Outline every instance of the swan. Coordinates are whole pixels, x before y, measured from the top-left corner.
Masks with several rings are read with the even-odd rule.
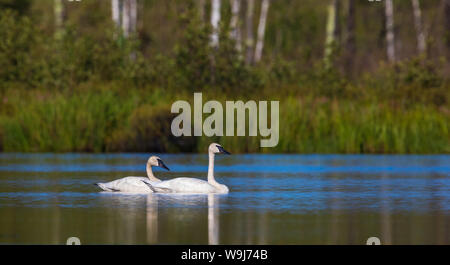
[[[164,193],[198,193],[202,194],[213,193],[228,193],[229,191],[227,186],[219,183],[215,180],[214,175],[214,160],[215,154],[231,154],[222,147],[222,146],[216,143],[211,143],[208,149],[209,153],[209,157],[208,176],[206,181],[200,179],[192,178],[188,178],[182,177],[160,182],[155,183],[151,183],[147,180],[142,180],[153,192]]]
[[[147,177],[142,177],[130,176],[115,180],[110,182],[104,183],[94,183],[99,187],[105,191],[124,192],[141,192],[148,193],[153,191],[149,187],[142,182],[144,180],[149,182],[147,183],[156,184],[162,181],[154,176],[152,170],[152,166],[157,166],[165,169],[169,171],[169,169],[164,163],[158,156],[151,156],[148,160],[146,165]]]

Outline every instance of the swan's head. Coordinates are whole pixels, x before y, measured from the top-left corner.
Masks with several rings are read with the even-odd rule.
[[[148,161],[147,164],[147,165],[151,166],[155,166],[163,168],[170,171],[170,170],[158,156],[151,156]]]
[[[210,153],[219,154],[219,153],[222,154],[226,154],[230,155],[230,153],[224,149],[221,145],[216,143],[212,143],[211,145],[210,143],[209,149],[208,149]]]

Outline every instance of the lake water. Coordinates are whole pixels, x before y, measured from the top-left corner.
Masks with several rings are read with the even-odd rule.
[[[378,237],[382,244],[450,244],[450,155],[236,155],[216,157],[216,179],[230,188],[230,194],[224,195],[124,194],[101,192],[93,183],[104,182],[130,175],[145,176],[145,164],[149,154],[38,154],[0,153],[0,244],[65,244],[68,237],[78,237],[82,244],[365,244],[368,237]],[[172,155],[161,154],[161,158],[171,169],[170,173],[156,168],[155,175],[163,179],[175,177],[194,177],[206,179],[207,155],[190,154]]]

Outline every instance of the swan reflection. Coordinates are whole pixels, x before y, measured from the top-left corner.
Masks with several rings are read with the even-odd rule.
[[[213,245],[217,245],[219,242],[219,220],[218,216],[219,214],[219,210],[218,195],[214,194],[208,194],[208,244]]]
[[[158,196],[154,196],[150,193],[147,197],[146,202],[146,229],[147,243],[150,244],[156,244],[158,241]]]
[[[160,194],[151,193],[146,195],[146,228],[147,244],[154,244],[158,243],[158,208],[162,209],[169,205],[177,204],[188,208],[182,208],[174,212],[170,217],[179,220],[195,219],[199,217],[197,211],[191,211],[190,207],[200,206],[201,207],[208,206],[208,212],[207,216],[208,226],[208,244],[213,245],[219,244],[219,195],[215,194],[202,195]]]

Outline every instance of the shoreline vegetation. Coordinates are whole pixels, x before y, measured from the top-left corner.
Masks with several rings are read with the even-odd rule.
[[[237,153],[396,153],[402,154],[449,153],[448,126],[450,122],[447,110],[433,106],[422,106],[400,107],[379,101],[359,102],[333,98],[305,96],[284,96],[280,98],[280,133],[278,146],[271,148],[260,148],[260,137],[173,137],[169,126],[176,114],[170,114],[170,106],[175,100],[150,95],[146,92],[138,91],[128,91],[125,95],[107,86],[101,90],[72,93],[67,92],[27,91],[9,91],[4,96],[4,108],[0,116],[2,152],[203,152],[209,143],[215,141],[220,143]],[[189,101],[192,95],[176,97]],[[222,94],[223,102],[231,98]],[[160,89],[157,94],[164,94]],[[217,99],[216,95],[210,99]]]
[[[229,37],[227,25],[222,24],[219,47],[211,47],[209,41],[210,27],[201,23],[192,8],[187,8],[177,22],[184,31],[169,52],[148,55],[138,37],[122,38],[112,23],[106,23],[101,31],[88,30],[69,23],[55,36],[35,18],[8,10],[0,12],[0,110],[0,152],[204,152],[210,142],[219,142],[234,153],[349,153],[426,154],[450,153],[450,116],[449,101],[450,81],[445,72],[445,63],[422,55],[387,64],[381,62],[377,69],[351,76],[337,66],[341,57],[336,49],[326,60],[309,61],[301,66],[279,55],[259,64],[247,65],[234,48],[236,44]],[[279,144],[272,148],[260,148],[260,137],[174,137],[169,126],[176,115],[170,112],[171,104],[178,100],[192,101],[194,92],[203,92],[204,101],[249,100],[280,100]]]

